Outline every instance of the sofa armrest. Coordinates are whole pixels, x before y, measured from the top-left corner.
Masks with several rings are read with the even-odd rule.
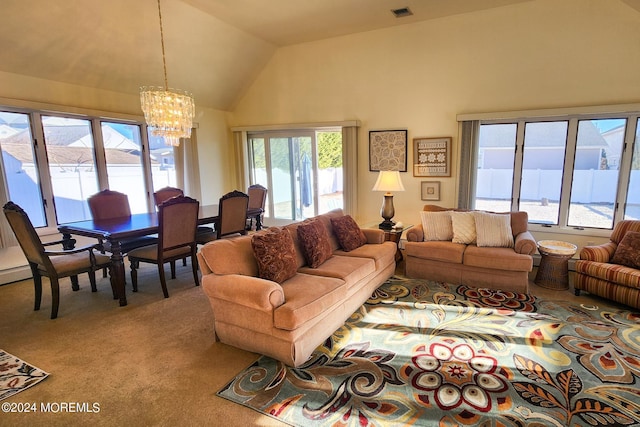
[[[422,226],[422,224],[417,224],[419,225],[415,225],[409,229],[406,233],[406,237],[407,241],[414,242],[422,242],[424,239],[424,232]]]
[[[202,276],[204,277],[204,276],[212,273],[212,272],[207,264],[201,251],[199,250],[196,255],[197,257],[198,263],[198,267],[200,268]]]
[[[608,263],[615,252],[617,247],[616,243],[610,241],[604,244],[591,246],[587,246],[583,247],[580,253],[580,259],[585,260],[606,263]]]
[[[385,242],[385,235],[383,230],[374,228],[363,228],[362,231],[366,238],[368,244],[381,244]]]
[[[519,233],[515,238],[514,243],[514,248],[515,252],[521,254],[532,255],[536,252],[537,246],[535,239],[529,231]]]
[[[208,274],[202,277],[202,286],[205,292],[210,298],[231,302],[243,306],[260,310],[271,310],[282,305],[285,301],[283,289],[278,283],[268,280],[255,277],[235,274],[223,275]]]

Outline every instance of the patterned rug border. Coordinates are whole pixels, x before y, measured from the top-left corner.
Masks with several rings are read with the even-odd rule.
[[[28,363],[12,354],[0,349],[0,401],[15,395],[39,383],[47,378],[51,374]]]
[[[485,313],[488,309],[492,310],[496,309],[501,312],[509,312],[516,313],[520,311],[523,313],[530,313],[524,317],[532,316],[533,321],[542,320],[549,321],[554,324],[552,328],[558,328],[558,322],[563,323],[567,323],[574,327],[583,327],[582,321],[587,322],[588,327],[595,327],[595,330],[602,330],[606,325],[600,322],[599,318],[595,317],[591,318],[589,312],[596,312],[601,314],[605,313],[612,317],[608,320],[614,320],[618,327],[630,327],[636,336],[640,331],[637,327],[640,323],[640,313],[627,307],[620,307],[615,304],[609,305],[605,301],[597,305],[586,304],[574,301],[561,301],[551,298],[542,298],[531,295],[512,293],[507,292],[493,291],[486,289],[480,290],[459,285],[454,285],[426,280],[410,279],[394,276],[387,281],[369,298],[365,304],[350,316],[343,326],[336,331],[326,342],[315,350],[309,361],[305,362],[299,369],[288,367],[281,373],[276,373],[271,370],[275,368],[280,369],[276,366],[279,365],[281,369],[284,365],[264,355],[260,355],[257,359],[242,370],[230,381],[215,394],[217,396],[231,402],[251,409],[263,415],[287,425],[294,426],[304,426],[312,424],[322,419],[326,422],[331,423],[332,418],[334,423],[338,420],[340,425],[351,425],[354,421],[354,413],[356,417],[358,412],[366,417],[359,419],[358,424],[364,421],[367,425],[376,425],[379,423],[385,424],[389,422],[393,424],[394,418],[368,418],[377,410],[379,415],[384,414],[390,414],[389,410],[390,406],[388,401],[381,401],[381,406],[375,404],[376,408],[372,406],[376,400],[373,394],[367,396],[371,396],[352,405],[346,401],[341,401],[342,398],[348,398],[355,397],[357,399],[362,398],[365,394],[359,395],[358,391],[363,391],[367,392],[371,391],[370,389],[364,390],[360,390],[352,389],[347,392],[341,388],[340,394],[333,394],[324,402],[322,407],[316,407],[309,412],[309,408],[307,408],[307,415],[311,415],[315,421],[311,421],[311,419],[305,419],[311,423],[306,423],[304,418],[299,420],[293,413],[287,412],[291,409],[288,405],[296,404],[297,400],[307,393],[305,393],[306,388],[297,389],[294,387],[296,395],[287,394],[286,385],[282,385],[286,382],[285,372],[287,376],[292,375],[298,380],[308,380],[311,378],[300,378],[299,375],[305,376],[304,370],[311,369],[310,373],[321,374],[324,369],[325,375],[328,371],[331,379],[331,372],[337,372],[336,369],[340,369],[340,360],[347,364],[352,362],[346,362],[349,360],[353,361],[352,357],[357,359],[362,358],[369,363],[373,363],[383,370],[378,372],[378,377],[383,379],[381,380],[390,384],[398,384],[399,378],[393,374],[403,375],[407,381],[409,376],[413,376],[414,381],[426,372],[420,373],[420,369],[425,367],[418,364],[411,366],[405,364],[404,369],[408,366],[408,370],[394,372],[389,370],[391,366],[386,364],[393,359],[394,349],[389,349],[387,354],[386,348],[377,343],[374,346],[373,342],[365,342],[359,341],[353,342],[348,340],[342,343],[341,338],[345,338],[349,333],[349,328],[353,327],[357,329],[359,320],[362,320],[362,315],[367,316],[367,309],[364,307],[375,307],[380,308],[393,303],[394,299],[400,301],[397,298],[403,297],[408,295],[408,293],[400,294],[395,292],[399,289],[394,289],[394,285],[406,286],[414,300],[414,304],[423,305],[429,305],[433,303],[440,308],[447,306],[451,308],[461,308],[467,305],[475,306],[480,312]],[[508,409],[509,405],[515,404],[511,397],[507,397],[508,401],[501,401],[500,404],[494,403],[494,408],[491,412],[503,413],[502,417],[507,417],[503,419],[498,415],[494,420],[495,414],[489,417],[493,420],[491,424],[499,423],[506,420],[508,423],[503,425],[523,425],[518,422],[526,420],[525,423],[532,422],[536,425],[541,425],[540,420],[546,417],[548,421],[552,419],[547,416],[554,418],[554,424],[559,425],[564,425],[562,420],[563,416],[558,417],[549,414],[555,413],[562,415],[562,412],[554,412],[558,410],[566,411],[567,421],[576,426],[586,422],[587,424],[591,425],[599,419],[602,421],[606,420],[605,424],[614,425],[629,425],[640,426],[640,406],[637,402],[633,404],[630,402],[640,399],[640,389],[637,389],[640,376],[640,362],[632,362],[625,367],[628,369],[625,373],[626,377],[621,377],[614,380],[605,382],[601,377],[602,384],[612,390],[618,389],[621,396],[613,395],[608,396],[611,399],[620,399],[610,404],[606,403],[605,406],[610,406],[607,408],[603,407],[601,410],[596,409],[601,402],[606,402],[606,399],[603,400],[593,399],[588,396],[584,397],[585,393],[580,394],[582,389],[587,395],[599,387],[593,387],[589,390],[585,388],[595,385],[592,382],[583,384],[578,372],[573,369],[584,370],[585,366],[581,358],[587,356],[587,353],[582,354],[580,349],[576,352],[572,346],[580,343],[566,340],[566,333],[561,327],[556,330],[550,330],[546,331],[541,335],[522,336],[522,339],[526,339],[543,342],[544,340],[548,340],[553,336],[552,343],[558,344],[560,336],[554,337],[554,333],[562,331],[563,343],[561,348],[563,352],[567,352],[564,362],[567,362],[569,357],[575,357],[575,360],[569,364],[550,366],[556,369],[564,369],[558,373],[558,370],[546,372],[545,365],[540,365],[534,360],[536,355],[542,354],[540,347],[534,350],[535,354],[533,359],[528,359],[528,354],[520,356],[513,352],[514,359],[516,366],[511,366],[511,369],[507,368],[506,370],[509,375],[502,378],[510,378],[515,387],[517,392],[520,396],[511,396],[515,399],[520,399],[519,404]],[[404,416],[410,416],[410,418],[404,418],[411,421],[411,424],[421,425],[425,421],[429,421],[429,425],[445,422],[448,426],[453,421],[457,419],[462,420],[465,425],[473,419],[486,423],[488,414],[485,410],[484,415],[480,413],[475,414],[466,410],[457,414],[452,414],[445,413],[438,421],[438,418],[424,418],[420,421],[421,418],[416,418],[417,413],[409,414],[405,413]],[[260,372],[260,379],[256,378],[260,383],[267,385],[263,382],[268,381],[268,390],[267,394],[272,396],[266,400],[259,396],[265,391],[260,391],[260,388],[255,390],[255,397],[263,404],[269,404],[266,406],[259,406],[255,404],[258,402],[252,402],[249,394],[245,394],[250,389],[237,389],[242,391],[242,397],[235,394],[234,388],[241,387],[238,382],[247,381],[247,374],[253,372]],[[459,347],[466,347],[467,354],[460,359],[456,360],[458,362],[468,356],[470,351],[472,358],[479,355],[481,359],[492,359],[491,354],[480,348],[476,348],[471,344],[459,345],[460,341],[458,335],[458,344],[455,344],[455,339],[450,338],[445,340],[444,344],[437,344],[442,341],[435,340],[433,344],[441,350],[444,348],[445,350],[454,349],[454,359],[457,357],[454,346]],[[419,390],[416,396],[420,399],[427,399],[422,401],[432,408],[434,400],[429,401],[429,399],[434,399],[435,395],[430,394],[434,389],[429,385],[421,384],[419,386],[426,386]],[[552,403],[557,403],[561,406],[553,407],[550,411],[544,411],[544,404],[535,403],[536,399],[540,400],[544,400],[550,397]],[[437,353],[429,353],[430,349],[426,349],[424,345],[418,348],[420,354],[415,353],[419,357],[434,357]],[[579,333],[577,338],[594,339],[593,343],[602,342],[607,343],[607,341],[599,341],[601,337],[597,337],[593,335],[583,335]],[[507,391],[506,384],[496,384],[494,389],[489,391]],[[418,325],[419,329],[434,327],[439,327],[438,324],[432,325],[428,323],[421,324],[422,320]],[[504,415],[504,409],[508,412],[516,410],[520,411],[524,410],[526,413],[519,412],[517,416]],[[578,408],[579,406],[583,412],[591,412],[583,416],[582,415],[579,423],[577,418]],[[619,344],[624,346],[624,343],[620,342],[618,337],[614,336],[612,339],[616,342],[610,342],[608,343],[615,346]],[[479,401],[473,402],[463,396],[458,398],[466,402],[462,405],[477,403]],[[633,340],[632,347],[637,349],[638,345],[634,342],[638,339],[630,337],[625,338]],[[558,393],[560,390],[560,401],[555,401],[554,393]],[[339,406],[344,403],[346,405],[342,410],[348,411],[346,414],[339,412],[341,409]],[[554,352],[557,352],[554,347],[544,351],[550,351],[549,355]],[[520,376],[516,376],[519,381],[515,381],[513,374],[517,374],[520,371]],[[566,390],[566,394],[562,395],[565,391],[560,389],[566,386],[571,388]],[[394,330],[390,330],[397,332],[403,329],[401,325]],[[400,311],[405,312],[403,316],[411,317],[411,314],[407,314],[402,308]],[[624,315],[628,315],[626,319],[614,318]],[[308,391],[315,393],[316,389],[312,386]],[[396,407],[392,403],[393,411],[403,408]],[[406,329],[415,327],[407,323]],[[625,347],[625,351],[629,354],[630,347]],[[552,391],[545,390],[544,385],[539,384],[545,383],[547,388]],[[526,415],[533,415],[539,418],[530,418]],[[545,309],[538,314],[538,304],[541,310]],[[268,378],[262,378],[264,374],[268,374]],[[529,410],[534,408],[537,412],[534,413]],[[498,390],[497,385],[501,385],[502,389]],[[451,405],[451,410],[458,407]],[[428,298],[434,297],[431,303]],[[429,333],[425,333],[432,338],[434,337]],[[363,403],[370,407],[362,407]],[[458,315],[464,314],[464,312],[458,312]],[[568,316],[565,320],[562,319],[563,316]],[[431,370],[427,367],[427,371],[436,372]],[[540,343],[534,345],[534,347],[538,347]],[[338,364],[334,364],[335,360],[338,360]],[[624,423],[617,423],[617,421],[624,421]],[[435,333],[435,338],[438,338],[438,334]],[[341,387],[345,385],[344,381],[340,386]],[[400,421],[400,418],[396,418],[395,421]],[[347,327],[347,332],[342,329]],[[615,367],[620,370],[620,365]],[[456,295],[462,298],[460,301]],[[341,357],[347,357],[347,359],[341,359]],[[554,373],[558,376],[550,376]],[[333,392],[339,392],[335,388]],[[416,284],[411,287],[410,283]],[[451,346],[447,348],[448,342]],[[579,363],[579,365],[574,366],[575,363]],[[330,414],[327,410],[333,411]],[[614,362],[619,362],[619,360],[614,360]],[[594,374],[598,377],[598,372]],[[397,395],[397,391],[392,393]],[[561,399],[565,399],[563,404]],[[620,412],[620,408],[622,408],[623,412]],[[346,419],[341,417],[346,415]],[[523,414],[525,418],[520,418]],[[558,313],[554,310],[560,310]],[[475,350],[475,356],[472,355]],[[594,364],[589,367],[593,368]],[[336,344],[332,344],[335,340]],[[623,407],[626,403],[627,407]],[[371,343],[371,348],[368,347]],[[343,368],[346,365],[342,364]],[[280,395],[281,391],[284,394]],[[312,397],[307,398],[312,400]],[[463,344],[466,342],[462,340]],[[463,418],[456,418],[461,416]],[[433,289],[429,289],[431,286]],[[501,365],[497,365],[499,368]],[[524,373],[524,377],[521,376]],[[628,400],[630,397],[632,400]],[[316,405],[318,402],[314,402]],[[491,405],[489,404],[489,410]],[[579,405],[576,407],[573,405]],[[328,367],[329,371],[326,370]],[[531,407],[528,406],[530,403]]]
[[[266,416],[283,424],[293,427],[299,427],[295,424],[284,421],[276,416],[262,411],[243,402],[239,402],[229,397],[222,394],[238,379],[241,374],[259,363],[263,359],[268,357],[260,354],[256,359],[256,360],[248,365],[243,369],[232,379],[222,388],[217,392],[216,391],[216,396],[230,402],[252,410],[262,415]]]

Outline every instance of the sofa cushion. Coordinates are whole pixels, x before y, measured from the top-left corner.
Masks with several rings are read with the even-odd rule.
[[[531,256],[517,253],[511,248],[495,247],[478,247],[475,245],[469,245],[464,252],[463,263],[467,266],[477,267],[500,270],[515,271],[524,271],[528,272],[532,270],[533,264],[533,260]]]
[[[296,252],[294,246],[290,233],[286,230],[278,227],[271,227],[268,229],[254,234],[251,239],[254,256],[258,265],[258,273],[261,278],[281,283],[295,275],[297,270]]]
[[[431,260],[454,263],[462,264],[463,260],[463,255],[467,246],[462,244],[440,241],[431,241],[429,242],[409,242],[405,243],[405,252],[407,256]]]
[[[332,252],[327,232],[325,226],[318,220],[312,219],[305,221],[298,226],[297,231],[298,238],[308,266],[316,268],[332,256]]]
[[[331,218],[331,222],[334,234],[335,234],[340,244],[342,250],[349,252],[362,246],[368,242],[366,237],[354,219],[349,215],[344,215],[343,217]]]
[[[397,250],[397,244],[393,242],[388,241],[377,244],[367,244],[348,252],[341,250],[334,251],[334,255],[340,256],[351,257],[369,258],[374,260],[376,269],[381,270],[390,264],[395,262],[395,257]]]
[[[476,236],[475,216],[473,212],[457,212],[453,211],[450,212],[452,223],[453,235],[452,242],[456,243],[469,244],[476,242]]]
[[[633,268],[640,269],[640,232],[629,231],[624,236],[618,245],[616,249],[611,262],[615,264],[618,264]]]
[[[347,286],[350,287],[369,275],[375,272],[375,263],[373,259],[367,258],[362,258],[346,256],[338,256],[334,255],[324,263],[317,268],[302,267],[297,272],[317,276],[331,277],[341,279],[346,282]]]
[[[279,329],[294,330],[306,322],[324,314],[335,305],[343,302],[347,296],[347,288],[344,281],[336,278],[321,276],[313,276],[299,273],[282,284],[284,295],[285,303],[274,310],[274,326]]]
[[[599,279],[608,282],[636,289],[640,289],[640,270],[616,264],[598,262],[582,260],[577,260],[575,263],[575,268],[577,273]]]
[[[420,212],[424,235],[424,241],[451,241],[453,237],[453,232],[450,211],[430,212],[421,211]]]
[[[477,246],[482,247],[501,247],[512,248],[514,245],[514,241],[511,226],[511,216],[508,214],[497,214],[474,211],[477,237]]]

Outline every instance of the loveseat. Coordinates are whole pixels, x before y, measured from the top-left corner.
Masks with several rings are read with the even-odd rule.
[[[610,241],[604,244],[583,247],[580,253],[580,259],[575,262],[576,275],[574,286],[575,295],[579,295],[581,290],[636,308],[640,310],[640,220],[624,220],[617,223],[610,237]]]
[[[352,218],[338,209],[311,219],[281,227],[270,227],[254,234],[209,242],[198,251],[198,258],[202,274],[202,287],[211,302],[214,319],[215,339],[238,348],[266,355],[292,366],[299,366],[306,361],[315,348],[322,343],[350,317],[395,270],[396,243],[385,242],[384,231],[376,229],[360,229]]]
[[[536,241],[528,230],[528,214],[524,211],[501,214],[477,211],[453,210],[434,205],[425,205],[421,213],[421,222],[408,230],[406,234],[407,241],[405,245],[406,275],[412,278],[420,278],[481,288],[489,288],[524,293],[528,292],[528,275],[533,266],[533,255],[536,250]]]

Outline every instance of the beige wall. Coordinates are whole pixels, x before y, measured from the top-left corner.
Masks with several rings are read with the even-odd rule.
[[[512,6],[287,47],[279,49],[232,114],[231,125],[250,125],[332,121],[358,119],[362,125],[359,133],[358,218],[363,221],[378,220],[382,194],[370,192],[377,176],[368,170],[368,130],[409,129],[409,173],[401,174],[407,191],[395,194],[396,219],[412,224],[419,220],[418,213],[424,203],[420,199],[420,178],[412,177],[412,138],[452,136],[454,148],[453,178],[442,178],[442,206],[454,206],[456,200],[458,157],[458,126],[455,115],[462,113],[633,103],[640,101],[640,13],[622,3],[603,0],[538,0]]]

